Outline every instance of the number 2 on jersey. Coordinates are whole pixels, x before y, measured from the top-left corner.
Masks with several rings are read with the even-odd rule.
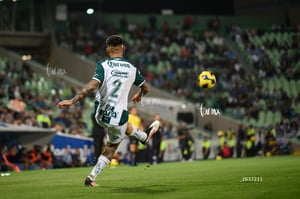
[[[111,97],[117,98],[118,96],[118,92],[121,86],[122,82],[121,81],[117,79],[117,81],[116,79],[113,83],[114,87],[111,94]]]

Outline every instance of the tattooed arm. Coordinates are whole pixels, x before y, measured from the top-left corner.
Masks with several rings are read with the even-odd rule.
[[[147,83],[145,82],[140,88],[140,90],[133,96],[132,101],[135,103],[141,102],[143,96],[146,95],[149,91],[149,87]]]
[[[61,108],[70,106],[83,99],[91,93],[97,88],[98,88],[99,84],[100,84],[99,81],[92,79],[89,83],[84,86],[79,92],[79,93],[70,100],[64,100],[58,103],[58,108]]]

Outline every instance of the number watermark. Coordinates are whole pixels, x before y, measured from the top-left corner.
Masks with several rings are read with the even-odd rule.
[[[242,183],[252,183],[261,182],[263,181],[263,177],[259,176],[243,176],[240,181]]]

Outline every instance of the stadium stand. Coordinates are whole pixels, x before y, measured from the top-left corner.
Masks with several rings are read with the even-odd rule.
[[[249,62],[254,67],[253,74],[255,78],[256,88],[261,84],[261,91],[257,91],[262,94],[255,96],[260,96],[260,111],[257,118],[257,115],[254,121],[255,125],[262,127],[270,125],[277,122],[281,122],[284,117],[290,120],[294,118],[296,114],[299,114],[299,109],[295,104],[299,104],[299,87],[296,86],[299,84],[299,77],[300,73],[299,66],[299,59],[296,58],[299,56],[299,39],[300,33],[296,26],[294,27],[287,27],[280,25],[273,25],[269,31],[266,31],[262,29],[242,29],[237,26],[233,26],[227,30],[230,37],[236,44],[238,49],[242,51]]]

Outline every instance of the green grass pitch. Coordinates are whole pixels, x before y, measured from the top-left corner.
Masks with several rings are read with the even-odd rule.
[[[181,198],[186,199],[190,198],[194,199],[207,198],[211,199],[216,198],[229,198],[233,199],[238,198],[300,198],[300,156],[279,156],[275,157],[265,157],[221,160],[220,161],[212,160],[187,162],[165,163],[154,165],[141,164],[137,167],[121,166],[114,168],[106,168],[96,181],[101,186],[94,188],[82,186],[84,179],[91,170],[91,167],[64,169],[58,169],[42,171],[28,171],[17,173],[13,173],[9,176],[0,177],[0,198],[3,199],[36,199],[66,199],[71,198],[90,199],[94,198],[105,199],[147,199],[151,198],[156,199],[177,199]],[[241,182],[244,177],[254,177],[251,182]]]

